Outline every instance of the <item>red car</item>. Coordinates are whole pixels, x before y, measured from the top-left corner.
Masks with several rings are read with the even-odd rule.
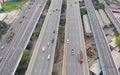
[[[80,58],[79,61],[81,65],[83,61],[83,58]]]
[[[81,65],[83,62],[83,56],[82,51],[80,51],[80,54],[79,61]]]

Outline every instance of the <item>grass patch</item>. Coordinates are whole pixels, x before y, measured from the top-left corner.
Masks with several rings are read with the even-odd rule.
[[[24,75],[26,70],[28,66],[28,61],[30,60],[30,56],[29,58],[30,51],[29,50],[25,49],[22,57],[18,67],[17,66],[17,71],[16,69],[15,75]]]
[[[57,75],[57,72],[52,72],[52,75]]]
[[[59,36],[60,42],[64,42],[64,39],[65,35],[64,37],[65,32],[64,34],[65,27],[64,26],[60,26],[59,29],[58,33],[59,32],[58,38]]]
[[[27,2],[29,0],[20,0],[16,2],[8,2],[2,3],[3,10],[7,12],[10,11],[11,11],[17,8],[18,7],[19,7]]]

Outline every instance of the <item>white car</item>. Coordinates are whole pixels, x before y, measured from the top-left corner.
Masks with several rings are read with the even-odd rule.
[[[48,42],[47,46],[48,45],[49,48],[50,42]]]
[[[50,56],[51,58],[50,54],[49,54],[47,59],[50,60]]]
[[[69,44],[69,40],[67,38],[67,44]]]
[[[2,51],[5,47],[3,44],[1,47],[1,49]]]
[[[42,47],[42,52],[45,52],[46,47]]]

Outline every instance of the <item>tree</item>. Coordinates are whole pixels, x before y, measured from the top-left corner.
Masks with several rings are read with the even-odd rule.
[[[31,49],[32,47],[32,41],[30,40],[27,46],[27,49]]]
[[[116,37],[116,43],[119,48],[120,48],[120,36]]]
[[[7,25],[4,21],[0,21],[0,33],[1,35],[5,33],[7,30]]]
[[[99,3],[101,4],[95,6],[96,11],[97,10],[100,9],[104,9],[105,7],[103,3]]]
[[[50,6],[51,0],[48,0],[47,3],[48,6]]]
[[[38,37],[40,33],[40,30],[42,29],[37,30],[35,31],[35,35]]]
[[[82,15],[87,14],[87,11],[85,7],[84,8],[80,8],[80,11]]]

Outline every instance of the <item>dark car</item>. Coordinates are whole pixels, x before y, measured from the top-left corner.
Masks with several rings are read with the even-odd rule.
[[[71,52],[72,57],[75,53],[73,48],[71,51]]]

